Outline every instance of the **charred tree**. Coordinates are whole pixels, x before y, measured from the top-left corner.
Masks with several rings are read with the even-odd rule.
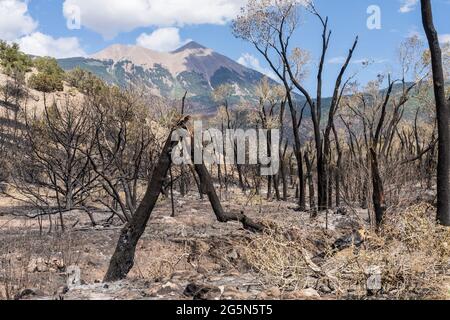
[[[304,158],[305,156],[305,160],[307,169],[307,178],[309,190],[309,200],[310,212],[311,210],[313,216],[315,216],[317,211],[316,209],[315,198],[314,183],[312,167],[312,162],[314,162],[310,159],[309,152],[306,152]]]
[[[172,134],[175,130],[184,126],[189,118],[185,116],[170,133],[161,153],[158,163],[154,170],[148,185],[147,190],[143,199],[135,213],[127,224],[123,227],[114,253],[111,259],[109,267],[104,279],[105,282],[117,281],[125,278],[134,265],[134,259],[136,246],[146,227],[147,223],[154,208],[161,192],[161,188],[166,178],[171,165],[171,154],[172,150],[178,143],[178,141],[172,141]]]
[[[383,221],[384,213],[386,209],[384,192],[383,183],[379,169],[377,154],[372,147],[370,151],[371,155],[371,166],[372,174],[373,196],[373,202],[376,219],[377,228],[379,227]]]
[[[125,278],[134,265],[134,259],[136,247],[138,242],[145,230],[148,221],[155,206],[161,192],[162,186],[172,165],[171,152],[177,145],[179,141],[172,141],[172,133],[177,130],[185,126],[190,117],[184,117],[171,131],[161,153],[158,163],[148,184],[146,193],[136,212],[122,230],[114,253],[111,259],[109,267],[104,279],[105,282],[111,282],[118,281]],[[242,213],[228,213],[224,211],[213,185],[211,176],[206,168],[205,163],[193,165],[199,178],[199,184],[202,194],[207,195],[218,221],[222,222],[237,221],[241,222],[246,230],[253,232],[262,232],[265,227],[261,224],[255,222]]]
[[[206,167],[203,163],[201,164],[195,164],[195,170],[199,178],[200,182],[201,190],[203,194],[207,195],[217,219],[220,222],[238,221],[242,223],[244,229],[248,230],[252,232],[262,232],[265,227],[261,224],[255,222],[246,216],[243,212],[237,213],[227,213],[223,208],[220,201],[213,184],[211,176]]]
[[[438,132],[439,136],[437,174],[438,212],[437,217],[439,222],[443,225],[450,226],[450,118],[450,102],[446,101],[445,90],[445,84],[442,60],[442,52],[440,48],[438,35],[433,22],[433,17],[431,4],[431,0],[421,0],[422,19],[425,32],[429,43],[431,58],[433,75],[434,91],[436,102],[436,112],[438,127]]]

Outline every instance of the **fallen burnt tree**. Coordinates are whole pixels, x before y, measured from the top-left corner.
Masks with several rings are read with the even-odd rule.
[[[207,195],[216,216],[219,222],[240,221],[243,225],[244,229],[248,230],[252,232],[262,232],[266,228],[262,224],[255,222],[246,216],[243,212],[239,213],[228,213],[224,211],[217,194],[211,179],[211,176],[207,170],[206,166],[203,164],[195,165],[195,171],[199,177],[200,181],[201,190],[203,194]]]
[[[123,227],[114,253],[110,261],[109,267],[104,279],[105,282],[111,282],[118,281],[127,277],[134,264],[135,251],[138,242],[145,230],[148,221],[159,197],[165,180],[172,164],[171,155],[173,150],[177,145],[179,141],[172,141],[172,134],[177,130],[182,129],[186,129],[186,124],[189,120],[188,115],[179,121],[170,132],[167,139],[160,156],[158,163],[148,184],[146,193],[141,203],[129,222]],[[237,221],[241,222],[244,228],[252,232],[262,232],[265,227],[261,224],[253,221],[243,213],[228,213],[224,211],[216,192],[210,175],[204,163],[195,165],[195,171],[199,178],[201,193],[207,195],[211,204],[218,221],[221,222]]]

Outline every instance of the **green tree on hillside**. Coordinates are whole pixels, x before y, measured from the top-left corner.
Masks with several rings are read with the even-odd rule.
[[[25,83],[25,76],[27,72],[30,72],[33,65],[32,61],[29,56],[21,52],[20,52],[18,44],[9,44],[0,40],[0,71],[12,78],[7,80],[6,84],[1,86],[0,89],[4,101],[8,102],[11,97],[19,98],[23,92],[23,86]]]
[[[55,58],[43,57],[41,58],[37,58],[34,62],[34,64],[37,69],[38,73],[31,76],[29,80],[29,85],[34,89],[39,91],[48,93],[58,91],[64,91],[63,83],[65,76],[64,70],[60,68]]]
[[[33,65],[32,61],[29,56],[21,52],[18,45],[14,43],[15,44],[10,45],[0,39],[0,65],[4,73],[12,77],[20,75],[24,75],[26,72],[30,72]]]
[[[73,87],[77,89],[82,93],[89,95],[94,94],[98,94],[105,86],[104,82],[96,76],[90,72],[78,67],[66,73],[66,80],[69,86]]]

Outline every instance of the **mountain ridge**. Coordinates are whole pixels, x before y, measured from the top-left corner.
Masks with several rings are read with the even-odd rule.
[[[258,101],[255,91],[256,85],[265,77],[262,73],[244,66],[226,56],[221,54],[194,41],[192,41],[171,52],[160,52],[134,45],[115,44],[87,57],[58,59],[60,65],[66,72],[77,67],[89,71],[98,76],[108,83],[125,87],[129,85],[136,85],[145,87],[155,94],[168,99],[178,99],[188,90],[190,100],[196,109],[209,109],[213,111],[216,106],[212,98],[213,90],[224,84],[230,84],[234,89],[235,93],[231,99],[234,104],[242,100],[249,102],[254,102]],[[270,80],[275,84],[275,80]]]

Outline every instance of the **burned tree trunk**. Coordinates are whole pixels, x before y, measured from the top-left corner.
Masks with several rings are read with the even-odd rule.
[[[189,168],[191,172],[193,177],[199,193],[201,201],[202,200],[204,199],[204,196],[202,192],[201,193],[201,188],[200,183],[197,178],[195,174],[195,170],[193,166],[191,165],[189,165]]]
[[[287,141],[284,147],[284,151],[280,150],[281,168],[281,174],[283,193],[283,201],[287,201],[288,195],[288,184],[286,170],[286,153],[287,151],[288,143]]]
[[[328,209],[332,209],[333,205],[333,179],[335,172],[335,168],[331,165],[329,165],[328,168],[328,172],[327,191],[327,197]]]
[[[201,188],[203,194],[207,195],[218,221],[221,222],[238,221],[243,224],[244,229],[254,232],[262,232],[265,227],[261,224],[257,223],[253,221],[242,213],[229,213],[225,212],[217,195],[216,191],[212,182],[211,176],[208,171],[204,164],[195,164],[195,171],[199,177]]]
[[[172,141],[172,133],[177,129],[185,125],[189,118],[185,117],[170,133],[162,151],[157,165],[149,182],[145,195],[136,212],[122,230],[116,247],[115,252],[111,259],[107,273],[104,279],[105,282],[117,281],[125,278],[134,265],[134,259],[136,246],[140,238],[144,232],[148,221],[161,192],[161,188],[165,180],[171,165],[171,154],[172,150],[178,143],[178,141]]]
[[[178,143],[178,141],[172,141],[172,133],[179,128],[183,128],[189,119],[189,117],[184,117],[170,133],[162,151],[157,165],[149,182],[145,196],[132,218],[124,227],[121,232],[115,251],[111,259],[109,267],[104,279],[105,282],[111,282],[118,281],[125,278],[134,265],[134,260],[136,245],[144,232],[148,221],[155,206],[161,191],[162,186],[172,164],[171,153]],[[200,164],[195,164],[195,171],[199,177],[199,184],[202,193],[207,195],[217,218],[219,222],[237,221],[241,222],[246,230],[254,232],[262,232],[265,227],[261,224],[254,222],[242,213],[226,213],[223,209],[212,182],[211,177],[204,163]]]
[[[335,173],[335,190],[336,194],[335,195],[336,207],[340,207],[341,200],[340,195],[340,184],[341,180],[342,164],[342,156],[343,154],[339,140],[339,137],[334,125],[333,125],[332,129],[334,134],[336,147],[337,157],[337,161]]]
[[[305,193],[306,189],[304,174],[303,163],[303,155],[301,151],[297,152],[299,153],[297,161],[298,168],[299,188],[299,208],[302,212],[306,210],[306,197]]]
[[[430,0],[421,0],[423,26],[428,39],[430,49],[432,65],[434,88],[436,103],[436,110],[439,138],[439,148],[437,171],[438,214],[437,217],[441,225],[450,226],[450,118],[450,102],[446,102],[445,91],[445,84],[442,60],[442,53],[439,44],[439,40],[437,32],[434,26],[431,4]]]
[[[314,182],[312,168],[312,162],[309,157],[309,153],[305,153],[305,159],[307,170],[307,177],[309,189],[309,197],[310,211],[313,212],[313,216],[317,215],[316,214],[315,194],[314,187]]]
[[[386,208],[385,201],[383,184],[379,169],[377,155],[373,148],[370,149],[371,155],[372,182],[373,186],[373,203],[375,212],[377,228],[381,225]]]

